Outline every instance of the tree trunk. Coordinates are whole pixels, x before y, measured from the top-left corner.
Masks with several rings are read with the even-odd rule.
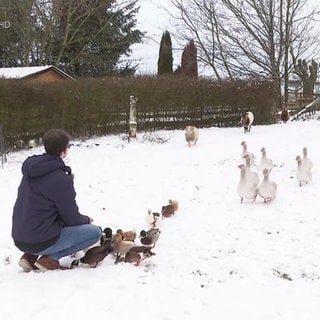
[[[312,79],[308,77],[303,82],[303,97],[306,98],[313,98],[313,91],[314,83],[313,79]]]

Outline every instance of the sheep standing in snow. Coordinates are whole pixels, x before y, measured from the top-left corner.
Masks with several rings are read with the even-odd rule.
[[[193,126],[187,126],[185,129],[185,138],[190,148],[191,144],[195,144],[197,143],[199,131],[198,128],[197,128]]]
[[[254,120],[254,116],[252,112],[246,112],[241,118],[240,123],[243,125],[244,129],[244,133],[249,132],[250,132],[251,126]]]

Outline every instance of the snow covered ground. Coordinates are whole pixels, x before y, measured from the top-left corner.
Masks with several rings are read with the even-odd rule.
[[[115,263],[111,254],[94,269],[81,266],[74,270],[22,273],[17,263],[22,253],[14,247],[10,234],[12,209],[21,177],[21,164],[28,156],[44,152],[42,147],[8,154],[8,160],[0,170],[0,210],[2,222],[0,226],[0,288],[2,295],[0,319],[10,320],[31,319],[35,320],[76,318],[137,319],[143,317],[160,320],[192,319],[283,320],[314,320],[320,317],[320,207],[318,197],[320,186],[320,122],[311,120],[264,126],[253,126],[250,133],[243,134],[243,128],[216,128],[200,129],[198,145],[187,147],[182,130],[147,133],[141,132],[135,141],[127,142],[124,135],[113,135],[82,141],[74,141],[66,161],[74,170],[78,204],[81,212],[92,217],[98,226],[140,231],[149,227],[144,219],[149,208],[156,212],[171,199],[177,199],[180,206],[175,215],[160,222],[161,235],[153,251],[157,254],[145,260],[137,267],[128,263]],[[260,197],[255,202],[245,201],[241,204],[236,190],[240,179],[241,143],[247,141],[248,149],[256,155],[259,164],[261,147],[265,147],[268,155],[276,165],[269,176],[278,184],[277,198],[266,205]],[[312,170],[313,178],[310,184],[299,187],[295,174],[297,166],[295,158],[306,145],[314,165]],[[60,263],[68,266],[73,259],[63,258]],[[261,171],[255,166],[256,170],[262,178]]]

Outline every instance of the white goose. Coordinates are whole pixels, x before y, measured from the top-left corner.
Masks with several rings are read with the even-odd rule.
[[[250,158],[248,154],[247,153],[244,157],[245,161],[246,179],[251,180],[253,184],[254,184],[258,185],[260,180],[259,179],[258,173],[252,170],[251,171],[250,162]]]
[[[301,188],[302,184],[308,184],[312,179],[312,173],[310,168],[302,164],[302,160],[300,156],[298,156],[296,157],[297,165],[296,177],[297,179]]]
[[[277,184],[273,181],[269,179],[269,175],[270,171],[266,168],[264,168],[263,171],[263,175],[264,177],[262,181],[258,187],[258,195],[263,198],[265,203],[269,202],[275,199],[277,194]]]
[[[247,155],[249,156],[250,160],[250,166],[253,165],[253,164],[255,160],[255,155],[247,150],[247,145],[245,141],[242,141],[241,144],[243,148],[243,150],[241,154],[241,158],[243,161],[244,156]]]
[[[265,168],[269,170],[269,172],[271,171],[274,166],[272,159],[268,158],[266,155],[266,151],[265,147],[262,147],[261,150],[261,154],[262,152],[259,168],[263,171]]]
[[[308,151],[306,147],[304,147],[303,150],[303,152],[302,165],[310,169],[313,167],[313,163],[309,157],[308,159]]]
[[[257,194],[257,185],[253,183],[249,180],[246,177],[246,172],[245,165],[241,164],[238,166],[240,170],[240,180],[237,188],[237,192],[240,197],[242,204],[244,199],[255,201]]]

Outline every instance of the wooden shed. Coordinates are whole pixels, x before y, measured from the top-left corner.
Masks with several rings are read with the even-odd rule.
[[[20,67],[4,68],[0,68],[0,78],[11,79],[25,79],[35,81],[42,81],[47,82],[61,80],[75,80],[75,79],[60,69],[52,65],[47,66],[42,66]]]

